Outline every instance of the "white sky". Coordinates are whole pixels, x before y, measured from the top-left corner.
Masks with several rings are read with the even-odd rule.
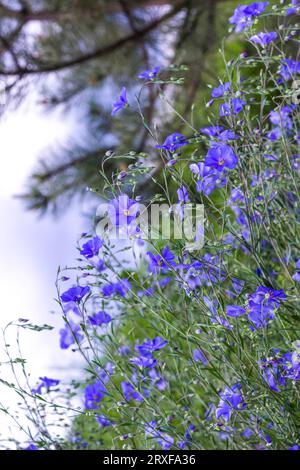
[[[32,109],[15,111],[0,119],[0,296],[1,300],[0,329],[9,322],[21,318],[27,318],[38,324],[48,323],[57,326],[55,331],[37,333],[24,330],[21,340],[23,355],[27,360],[33,383],[40,375],[60,379],[66,382],[80,373],[79,357],[70,351],[60,351],[58,329],[64,324],[58,316],[52,315],[49,311],[57,309],[54,299],[56,295],[54,283],[58,266],[73,265],[77,253],[75,248],[78,237],[85,229],[80,207],[72,207],[61,219],[55,220],[49,217],[38,219],[37,214],[26,211],[21,201],[12,197],[24,191],[24,185],[38,158],[46,147],[65,140],[70,137],[75,125],[71,118],[54,113],[43,115],[37,106]],[[9,402],[12,394],[5,387],[1,387],[1,402]],[[3,344],[0,336],[0,358],[3,358]],[[13,345],[14,339],[12,334],[9,341]],[[3,379],[3,366],[0,374]]]

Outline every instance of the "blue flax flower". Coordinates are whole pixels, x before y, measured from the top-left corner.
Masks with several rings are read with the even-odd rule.
[[[141,72],[138,77],[142,79],[151,80],[152,80],[157,77],[157,76],[160,71],[160,67],[158,66],[157,66],[153,68],[154,69],[143,71],[145,72]]]
[[[131,286],[130,282],[126,279],[123,279],[119,281],[114,283],[115,282],[109,283],[107,284],[102,287],[102,292],[105,297],[109,297],[113,295],[124,297],[126,296],[127,292],[129,292],[131,288]]]
[[[213,168],[209,166],[206,166],[203,162],[199,162],[196,164],[190,164],[190,170],[199,178],[196,184],[196,188],[198,192],[202,192],[207,196],[213,191],[218,188],[225,186],[226,182],[226,178]]]
[[[282,358],[273,357],[275,358],[265,359],[259,361],[259,365],[262,372],[262,375],[265,381],[273,392],[278,392],[282,391],[280,387],[284,387],[286,383],[284,376],[284,370],[282,366]]]
[[[186,139],[182,134],[178,133],[173,133],[167,137],[163,145],[156,145],[156,148],[166,150],[172,153],[183,146],[187,145],[189,143]]]
[[[289,15],[297,14],[299,10],[299,5],[298,0],[291,0],[290,3],[294,6],[292,7],[288,7],[285,12],[286,16],[291,16]]]
[[[230,90],[231,84],[230,82],[226,82],[226,83],[222,85],[222,84],[216,88],[213,89],[211,94],[213,98],[218,98],[224,96],[224,94]]]
[[[275,317],[274,306],[272,305],[266,305],[249,301],[249,307],[247,310],[248,314],[248,318],[252,325],[251,329],[256,329],[267,328],[269,321]]]
[[[103,324],[107,324],[111,322],[112,320],[111,316],[104,311],[99,311],[99,312],[93,315],[88,317],[91,324],[95,326],[102,326]]]
[[[182,221],[184,218],[184,204],[188,203],[190,201],[187,188],[184,185],[177,190],[177,193],[179,202],[176,206],[176,210]]]
[[[111,115],[113,116],[117,113],[124,108],[128,106],[128,103],[126,89],[124,86],[121,91],[120,95],[117,100],[113,103],[113,109]]]
[[[225,422],[229,422],[231,415],[234,410],[240,410],[244,409],[247,405],[244,401],[242,395],[240,391],[241,386],[240,384],[236,384],[231,387],[226,386],[224,391],[219,394],[221,399],[220,400],[217,408],[215,412],[216,418],[218,419],[222,418]]]
[[[243,107],[247,104],[246,103],[245,101],[239,98],[232,98],[229,102],[223,103],[220,107],[220,117],[229,116],[232,114],[237,114],[242,111]]]
[[[100,426],[101,427],[106,427],[110,426],[114,424],[114,422],[102,415],[96,415],[95,418],[97,422]]]
[[[112,224],[117,227],[125,227],[129,225],[137,218],[139,211],[140,207],[138,202],[129,198],[127,194],[122,194],[110,202],[108,208],[108,212],[109,218]]]
[[[296,262],[296,266],[297,270],[296,272],[292,277],[294,280],[300,282],[300,259]]]
[[[150,437],[155,439],[160,446],[165,450],[168,450],[173,446],[174,442],[174,438],[167,434],[162,432],[157,429],[157,422],[154,420],[147,423],[146,422],[145,428],[145,432],[146,436]]]
[[[148,340],[144,341],[141,345],[137,345],[135,348],[140,354],[146,356],[165,347],[168,343],[168,341],[158,336],[159,337],[156,337],[152,340]]]
[[[282,79],[288,81],[288,80],[292,80],[294,79],[296,75],[300,74],[300,62],[298,61],[293,60],[289,59],[285,59],[281,61],[281,64],[279,68],[279,74],[281,75]]]
[[[69,320],[68,324],[66,323],[65,327],[59,331],[60,335],[60,345],[61,349],[68,349],[71,345],[76,343],[77,340],[77,342],[81,342],[83,338],[83,334],[82,334],[80,326],[70,321]]]
[[[226,315],[235,318],[240,316],[246,313],[246,309],[242,307],[234,305],[228,305],[226,308]]]
[[[148,372],[148,374],[152,381],[152,384],[160,391],[161,391],[165,390],[167,386],[167,382],[166,381],[155,368],[151,368]]]
[[[40,381],[39,385],[36,388],[32,389],[32,393],[37,394],[41,394],[43,387],[47,391],[52,387],[57,386],[60,382],[60,381],[56,379],[52,379],[47,377],[39,377]]]
[[[225,130],[219,134],[218,139],[222,141],[222,142],[226,142],[230,140],[238,140],[240,137],[232,131],[230,130]]]
[[[37,451],[38,449],[38,447],[37,446],[33,444],[30,444],[25,448],[22,450],[31,451]]]
[[[289,115],[293,112],[293,108],[289,106],[284,106],[278,111],[274,111],[274,110],[270,112],[270,119],[271,123],[281,128],[285,128],[289,130],[293,129],[293,123],[292,119]]]
[[[208,359],[206,357],[203,352],[199,349],[195,349],[193,352],[193,358],[195,362],[197,362],[201,361],[204,366],[207,366],[209,363]]]
[[[184,185],[177,190],[177,193],[179,202],[184,203],[190,202],[190,201],[187,188]]]
[[[208,126],[200,129],[200,132],[207,135],[207,136],[211,137],[215,137],[219,135],[224,129],[224,127],[222,126],[216,125],[218,126]]]
[[[261,32],[257,34],[250,37],[250,41],[254,42],[254,43],[258,44],[262,47],[264,47],[270,43],[277,39],[277,34],[276,32],[272,32],[266,33]]]
[[[61,297],[62,302],[66,303],[69,302],[75,302],[79,303],[85,295],[86,296],[90,291],[90,287],[88,286],[83,286],[85,287],[80,286],[76,286],[71,288],[62,294]]]
[[[121,384],[122,391],[125,398],[128,401],[132,399],[136,401],[140,401],[140,402],[144,400],[141,394],[136,390],[132,384],[128,382],[122,381]]]
[[[146,355],[141,355],[143,356],[135,357],[130,359],[130,363],[139,367],[144,368],[152,368],[156,366],[157,362],[157,360],[150,355],[144,356]]]
[[[262,304],[274,307],[278,307],[279,306],[281,301],[285,301],[286,299],[286,295],[282,289],[278,290],[274,290],[274,289],[263,286],[259,286],[254,293],[250,295],[250,299],[255,303],[258,304]]]
[[[88,259],[90,259],[96,256],[98,256],[99,251],[103,244],[103,240],[102,240],[98,237],[94,237],[82,246],[80,253],[82,255]]]
[[[174,254],[167,246],[163,248],[161,256],[160,254],[154,255],[151,251],[147,252],[148,257],[149,261],[148,270],[155,273],[159,270],[163,270],[164,271],[169,269],[169,266],[173,266],[176,264],[174,260]]]
[[[94,383],[86,386],[85,391],[85,398],[84,402],[86,410],[87,409],[97,409],[98,407],[98,403],[102,401],[102,400],[106,395],[107,391],[103,381],[102,380],[98,380]]]
[[[286,296],[283,290],[276,290],[262,286],[259,286],[254,293],[249,296],[249,300],[246,308],[234,305],[228,305],[226,308],[226,314],[231,317],[239,317],[247,313],[247,317],[251,324],[251,329],[257,329],[266,328],[270,320],[272,320],[275,316],[275,309],[280,306],[280,302],[285,300]]]
[[[242,32],[246,27],[250,27],[253,23],[254,18],[258,16],[263,13],[265,9],[269,4],[269,2],[255,2],[249,5],[241,5],[236,8],[233,16],[229,18],[229,23],[236,25],[234,30],[238,33]]]
[[[206,166],[210,166],[218,171],[222,171],[224,168],[233,169],[238,164],[238,159],[233,150],[228,144],[216,143],[209,150],[207,154],[204,162]]]

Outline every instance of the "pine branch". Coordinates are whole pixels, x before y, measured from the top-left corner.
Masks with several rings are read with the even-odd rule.
[[[188,0],[184,0],[179,3],[171,10],[159,18],[158,18],[150,23],[142,29],[139,29],[128,35],[107,46],[102,47],[96,50],[73,59],[46,65],[37,69],[33,69],[26,67],[19,67],[13,70],[0,70],[0,75],[5,76],[21,76],[46,73],[57,71],[83,64],[84,63],[107,55],[125,46],[132,42],[136,42],[144,37],[163,23],[173,17],[187,4]]]

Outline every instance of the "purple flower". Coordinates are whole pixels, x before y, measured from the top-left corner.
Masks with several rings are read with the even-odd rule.
[[[291,80],[295,78],[295,75],[300,74],[300,62],[289,59],[284,59],[281,63],[280,67],[279,68],[279,73],[281,76],[283,80]]]
[[[37,446],[33,444],[30,444],[25,448],[22,450],[31,451],[37,451],[38,449],[38,447]]]
[[[296,14],[298,13],[299,3],[298,5],[298,0],[291,0],[290,3],[295,6],[294,7],[290,7],[286,9],[286,16],[293,15],[291,14]]]
[[[70,311],[76,314],[77,315],[81,316],[81,313],[78,307],[78,305],[77,303],[72,301],[73,302],[70,302],[64,303],[62,307],[63,309],[64,314],[68,314]]]
[[[217,138],[223,142],[225,142],[229,140],[238,140],[240,137],[232,131],[230,130],[225,130],[224,132],[220,132],[222,133]]]
[[[114,424],[114,422],[102,415],[96,415],[95,418],[98,424],[102,427],[106,427],[110,426]]]
[[[278,157],[274,155],[270,154],[264,154],[263,157],[264,158],[267,160],[272,161],[277,161],[278,159]]]
[[[250,428],[246,428],[241,434],[241,436],[245,437],[246,439],[250,438],[253,434],[253,432]]]
[[[85,295],[87,295],[90,291],[90,287],[88,286],[83,287],[81,286],[77,286],[71,288],[62,294],[61,297],[62,302],[66,303],[67,302],[75,302],[79,303]]]
[[[222,171],[224,168],[233,169],[238,164],[238,159],[233,150],[228,144],[218,143],[213,145],[209,150],[206,156],[205,161],[205,165],[214,168],[218,171]]]
[[[109,297],[113,295],[122,296],[120,297],[125,297],[127,293],[131,288],[131,286],[130,282],[126,279],[123,279],[119,281],[114,283],[109,283],[103,286],[102,288],[102,292],[105,297]]]
[[[160,391],[162,391],[166,389],[167,385],[167,383],[157,370],[152,368],[152,369],[149,370],[148,374],[152,381],[152,384]]]
[[[42,393],[42,389],[45,388],[47,392],[51,386],[52,387],[57,386],[60,382],[60,380],[48,378],[46,377],[39,377],[40,381],[40,382],[36,388],[32,389],[32,393],[36,394],[40,394]]]
[[[122,381],[121,384],[122,391],[126,400],[128,401],[131,399],[138,401],[140,401],[140,402],[144,400],[141,394],[134,388],[132,384],[128,382]]]
[[[139,212],[140,207],[138,203],[134,200],[130,199],[127,194],[122,194],[117,198],[110,202],[108,208],[108,212],[109,218],[112,224],[117,227],[126,227],[131,224],[131,222],[135,220]]]
[[[293,127],[293,122],[289,115],[293,110],[294,109],[289,106],[284,106],[283,108],[278,111],[271,111],[270,114],[270,119],[271,123],[277,126],[289,129],[290,131]]]
[[[148,436],[155,439],[160,446],[165,450],[168,450],[173,446],[174,442],[174,438],[169,435],[165,433],[163,433],[157,429],[157,422],[154,420],[147,423],[146,422],[145,431],[146,436]]]
[[[156,272],[159,270],[168,270],[169,266],[173,266],[175,265],[173,252],[167,247],[167,246],[163,248],[161,256],[160,254],[154,255],[151,251],[147,252],[149,263],[148,268],[150,272]]]
[[[203,162],[199,162],[196,164],[191,164],[190,169],[194,174],[198,176],[198,180],[196,184],[196,188],[198,192],[203,192],[207,196],[218,187],[225,186],[226,182],[226,178],[224,176],[220,176],[219,172],[209,166],[206,166]]]
[[[226,386],[224,391],[219,394],[221,399],[220,400],[217,408],[215,414],[217,419],[223,418],[225,422],[229,422],[230,418],[232,414],[233,410],[241,410],[248,406],[244,403],[242,395],[240,392],[240,388],[241,388],[240,384],[236,384],[231,387]]]
[[[257,34],[250,37],[250,40],[255,43],[261,45],[259,46],[264,47],[271,42],[277,39],[277,34],[276,32],[272,32],[266,33],[261,32]]]
[[[147,70],[139,74],[138,78],[149,80],[153,80],[157,76],[160,71],[160,67],[158,65],[151,70]]]
[[[197,362],[201,361],[204,366],[206,366],[210,363],[209,362],[203,352],[199,349],[195,349],[193,352],[193,358],[195,362]]]
[[[188,191],[186,187],[184,186],[183,186],[177,190],[177,194],[178,196],[179,202],[184,203],[190,202],[189,196],[188,195]]]
[[[173,445],[174,443],[174,438],[169,435],[165,433],[160,433],[160,437],[157,440],[158,444],[165,450],[169,450]]]
[[[141,355],[145,355],[146,356],[165,347],[168,343],[168,341],[158,336],[159,337],[156,337],[152,340],[148,340],[144,341],[141,345],[137,345],[135,348]]]
[[[104,384],[104,381],[100,380],[98,380],[94,383],[86,386],[85,391],[85,399],[84,401],[86,410],[87,409],[97,409],[98,407],[98,403],[102,401],[102,400],[105,396],[107,392],[106,388]]]
[[[163,145],[156,145],[156,148],[160,149],[164,149],[172,153],[176,151],[179,148],[188,144],[188,142],[184,136],[182,134],[178,133],[173,133],[167,137]]]
[[[177,194],[178,196],[179,202],[176,206],[176,210],[182,221],[184,218],[184,213],[185,207],[184,209],[184,204],[190,202],[190,201],[187,188],[184,186],[183,186],[177,190]]]
[[[242,111],[243,107],[247,104],[246,103],[245,101],[239,98],[234,98],[229,101],[231,102],[223,103],[220,107],[220,115],[221,117],[228,116],[232,114],[237,114]]]
[[[213,98],[218,98],[224,96],[224,94],[230,90],[231,84],[232,83],[228,82],[226,83],[222,85],[222,84],[218,87],[213,89],[211,94]]]
[[[251,4],[246,6],[245,13],[248,15],[258,16],[263,13],[265,9],[269,4],[269,2],[255,2]]]
[[[259,286],[254,293],[249,296],[248,308],[244,309],[242,307],[232,306],[227,306],[227,315],[237,317],[247,312],[247,317],[251,324],[251,329],[257,329],[266,328],[270,320],[272,320],[275,316],[275,310],[280,304],[280,302],[285,300],[286,296],[283,290],[276,290],[262,286]]]
[[[99,251],[103,244],[103,240],[102,240],[98,237],[94,237],[86,243],[83,246],[80,252],[80,254],[84,256],[88,259],[90,259],[98,255]]]
[[[235,30],[238,33],[243,31],[247,27],[251,26],[253,22],[254,17],[258,16],[262,13],[269,4],[269,2],[255,2],[249,5],[243,5],[239,6],[235,9],[234,14],[230,19],[229,17],[229,22],[236,25]]]
[[[194,174],[203,178],[209,175],[214,171],[211,167],[207,166],[205,166],[203,162],[200,162],[196,163],[190,164],[190,169]]]
[[[275,127],[268,133],[267,134],[267,138],[272,141],[275,141],[281,138],[282,136],[282,131],[279,127]]]
[[[282,289],[278,290],[276,290],[262,286],[259,286],[254,293],[250,295],[250,299],[256,304],[260,304],[264,303],[266,305],[270,305],[274,307],[278,307],[279,306],[281,301],[285,301],[286,299],[286,295]]]
[[[225,327],[226,328],[231,328],[231,327],[227,320],[219,316],[218,317],[217,311],[218,303],[215,299],[213,300],[207,297],[208,296],[203,296],[203,300],[205,304],[208,308],[211,314],[210,317],[211,322],[219,324]]]
[[[103,311],[99,311],[99,312],[93,315],[88,317],[91,324],[95,326],[102,326],[103,324],[107,324],[111,322],[112,320],[111,316],[105,312]]]
[[[113,116],[117,113],[122,109],[128,106],[127,96],[125,87],[123,87],[120,94],[119,98],[113,103],[113,109],[111,115]]]
[[[130,359],[130,363],[142,368],[152,368],[156,366],[157,360],[150,355],[146,355],[148,356],[143,356],[135,357]]]
[[[83,337],[80,326],[70,321],[66,323],[65,328],[61,329],[60,330],[60,345],[61,349],[67,349],[73,344],[77,341],[78,342],[82,341]]]
[[[300,259],[296,262],[296,266],[297,270],[296,272],[292,277],[294,280],[300,282]]]
[[[249,309],[246,310],[250,313],[248,313],[248,318],[251,323],[252,323],[254,329],[258,329],[265,328],[267,327],[270,320],[272,320],[275,316],[274,310],[274,306],[272,305],[267,305],[257,304],[251,301],[250,301],[249,305]]]
[[[280,360],[278,359],[274,359],[268,360],[264,359],[259,362],[260,367],[262,371],[262,375],[264,379],[269,386],[272,391],[276,392],[280,392],[279,386],[285,386],[285,380],[282,375],[281,371]]]
[[[245,5],[241,5],[236,8],[232,17],[229,18],[229,22],[236,25],[235,30],[238,33],[242,32],[245,28],[252,25],[253,21],[253,19],[251,15],[247,15],[245,11],[246,10],[246,6]]]
[[[224,127],[222,126],[210,126],[202,128],[201,127],[200,132],[207,135],[210,137],[215,137],[219,135],[224,129]]]
[[[226,308],[226,315],[227,315],[231,317],[238,317],[246,313],[246,312],[245,308],[238,306],[232,305],[228,305]]]

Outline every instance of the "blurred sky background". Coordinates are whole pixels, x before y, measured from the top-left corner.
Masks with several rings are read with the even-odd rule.
[[[76,242],[81,232],[85,230],[88,222],[80,214],[83,209],[73,205],[60,219],[54,219],[49,214],[39,219],[36,213],[26,211],[23,202],[13,196],[23,192],[27,178],[45,149],[71,138],[76,126],[75,121],[72,117],[57,111],[46,114],[33,98],[18,110],[11,110],[0,119],[0,149],[1,153],[0,190],[0,205],[1,227],[0,235],[1,251],[0,291],[1,295],[1,309],[0,324],[1,328],[20,317],[29,319],[32,323],[47,323],[56,326],[56,332],[50,331],[40,333],[25,331],[21,339],[23,355],[27,359],[33,382],[37,377],[46,375],[57,378],[63,378],[72,367],[72,377],[75,372],[79,358],[70,351],[60,351],[58,329],[63,325],[61,318],[50,313],[54,310],[59,311],[54,300],[56,295],[55,282],[58,267],[73,264],[76,254]]]

